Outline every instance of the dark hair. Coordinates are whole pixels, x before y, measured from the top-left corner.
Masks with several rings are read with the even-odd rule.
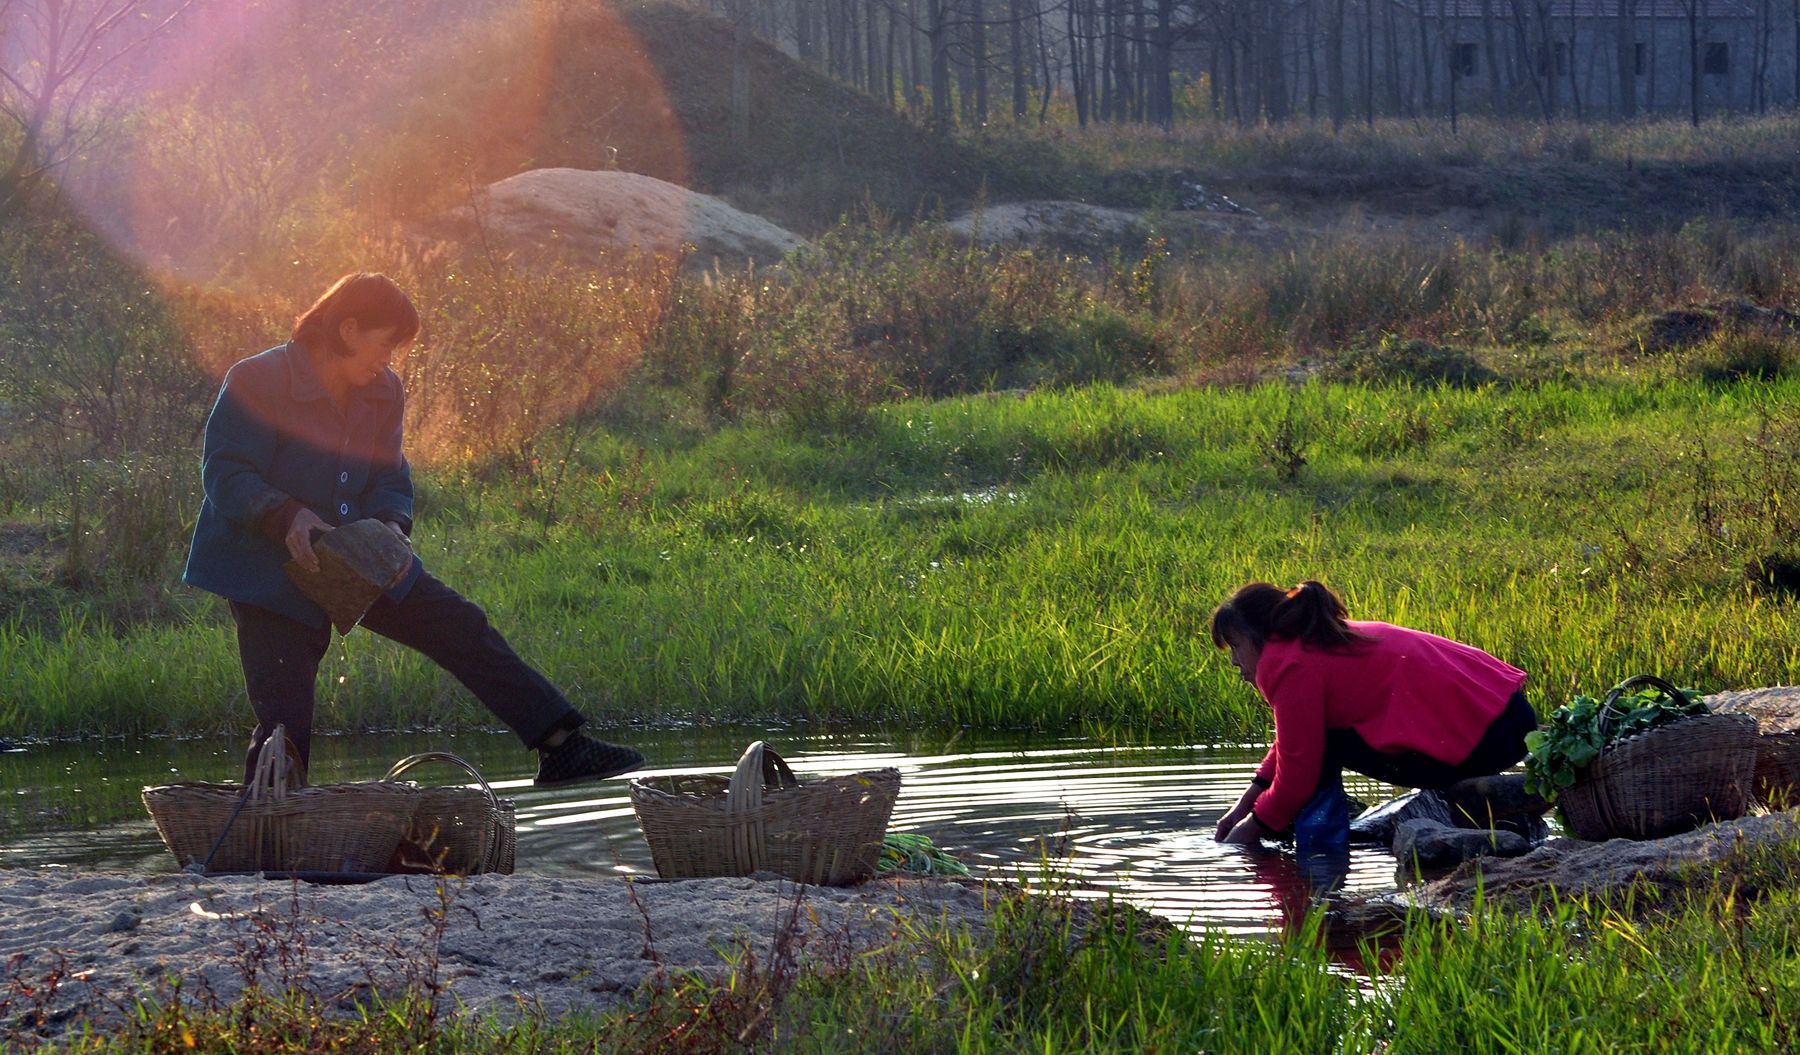
[[[396,339],[403,341],[413,339],[420,327],[419,317],[410,299],[392,280],[381,274],[358,272],[342,276],[296,320],[290,341],[343,356],[350,354],[340,335],[341,324],[348,319],[355,319],[362,329],[396,328]]]
[[[1327,648],[1342,648],[1367,640],[1366,636],[1351,628],[1346,621],[1348,613],[1341,599],[1320,581],[1308,580],[1289,590],[1264,582],[1253,582],[1242,587],[1214,611],[1211,622],[1211,635],[1215,645],[1224,649],[1235,638],[1260,648],[1268,640],[1295,640]]]

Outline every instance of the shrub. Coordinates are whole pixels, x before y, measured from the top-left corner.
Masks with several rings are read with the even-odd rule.
[[[1478,360],[1466,349],[1442,346],[1417,338],[1404,338],[1390,333],[1373,345],[1348,349],[1339,354],[1334,364],[1334,372],[1346,379],[1370,382],[1400,382],[1427,386],[1446,385],[1458,387],[1477,387],[1495,382],[1499,375]]]

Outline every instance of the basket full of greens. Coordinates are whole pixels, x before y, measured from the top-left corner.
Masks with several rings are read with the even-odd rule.
[[[1687,831],[1709,821],[1740,818],[1751,802],[1757,747],[1756,722],[1743,715],[1710,713],[1698,694],[1682,690],[1655,676],[1637,675],[1613,687],[1601,700],[1579,695],[1554,713],[1546,726],[1528,735],[1527,789],[1559,803],[1565,823],[1581,839],[1656,838]]]

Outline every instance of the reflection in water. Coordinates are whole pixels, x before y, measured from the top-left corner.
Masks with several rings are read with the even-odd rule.
[[[1395,863],[1386,853],[1360,848],[1331,862],[1297,861],[1290,852],[1250,851],[1213,842],[1213,825],[1236,800],[1261,757],[1261,749],[1180,745],[1108,747],[1075,740],[1027,743],[991,736],[961,736],[951,740],[774,734],[770,739],[802,775],[830,775],[892,765],[904,775],[891,827],[927,835],[978,873],[1035,880],[1051,870],[1066,876],[1079,896],[1115,895],[1181,924],[1246,935],[1269,934],[1296,922],[1318,898],[1392,889]],[[141,785],[175,780],[227,779],[242,749],[234,742],[52,745],[0,758],[0,788],[15,789],[0,809],[0,867],[62,866],[167,871],[175,868],[136,799]],[[654,871],[622,780],[545,791],[530,786],[531,758],[510,737],[475,735],[331,737],[315,743],[314,778],[322,782],[376,778],[397,757],[427,749],[449,750],[475,763],[498,792],[517,803],[519,870],[547,875],[648,874]],[[646,752],[651,764],[638,776],[699,772],[729,773],[744,742],[768,734],[754,730],[610,731]],[[417,770],[420,780],[461,781],[460,770]],[[1371,784],[1353,791],[1371,800],[1387,790]]]

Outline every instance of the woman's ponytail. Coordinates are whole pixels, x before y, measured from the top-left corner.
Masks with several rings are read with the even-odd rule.
[[[1323,648],[1344,648],[1364,641],[1366,637],[1348,625],[1348,611],[1340,598],[1321,582],[1308,580],[1289,590],[1264,582],[1251,583],[1242,587],[1213,613],[1211,630],[1215,646],[1226,647],[1232,639],[1260,647],[1269,639],[1296,640]]]

